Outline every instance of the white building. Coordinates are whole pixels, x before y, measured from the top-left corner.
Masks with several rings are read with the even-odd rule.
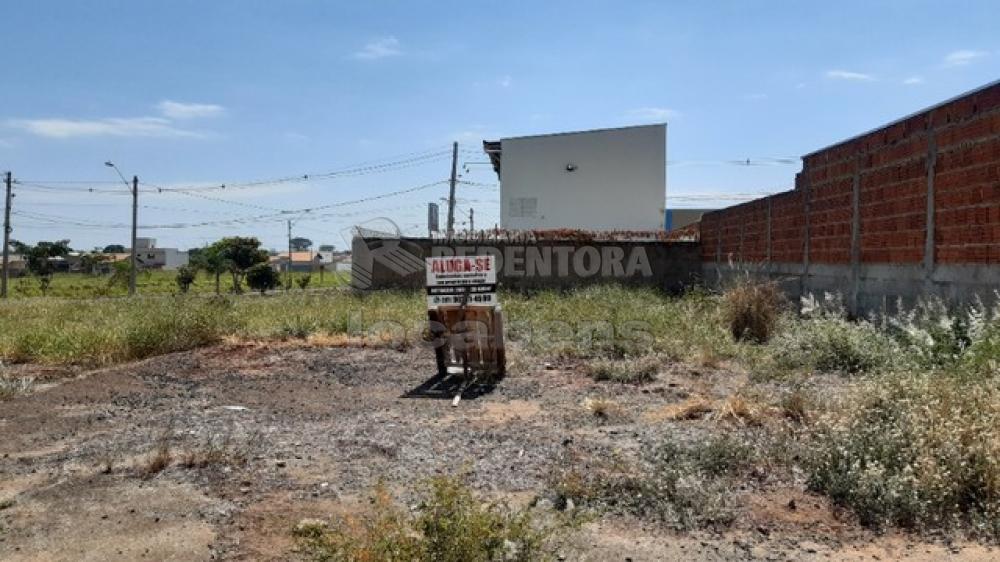
[[[501,226],[506,229],[548,229],[567,228],[591,230],[663,230],[666,190],[666,123],[610,129],[507,138],[496,141],[484,141],[484,147],[500,180]]]
[[[156,248],[156,239],[148,238],[136,238],[136,257],[138,264],[138,268],[153,269],[175,270],[181,266],[188,265],[189,261],[188,252],[172,248]]]

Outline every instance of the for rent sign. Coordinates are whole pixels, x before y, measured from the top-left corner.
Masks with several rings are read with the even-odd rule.
[[[496,292],[497,274],[495,258],[490,254],[480,256],[440,257],[426,257],[426,280],[428,309],[434,309],[442,305],[458,305],[464,301],[470,305],[486,305],[491,306],[497,304]]]

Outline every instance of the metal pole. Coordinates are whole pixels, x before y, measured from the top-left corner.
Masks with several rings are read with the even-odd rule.
[[[288,258],[286,271],[287,273],[286,292],[290,289],[292,282],[292,222],[289,218],[287,222],[288,238]]]
[[[132,188],[132,217],[131,240],[130,272],[129,285],[129,296],[134,296],[136,292],[137,264],[137,229],[138,207],[138,177],[133,175]]]
[[[6,189],[3,234],[2,271],[2,276],[0,276],[0,298],[7,298],[8,293],[9,259],[9,242],[11,230],[10,223],[10,218],[12,199],[12,175],[9,170],[5,176],[5,185]]]
[[[474,209],[470,207],[469,212],[469,229],[470,233],[475,231],[474,230]]]
[[[458,142],[453,142],[453,155],[450,182],[450,188],[448,204],[447,231],[447,235],[450,239],[454,233],[454,218],[455,194],[457,179],[457,168]]]

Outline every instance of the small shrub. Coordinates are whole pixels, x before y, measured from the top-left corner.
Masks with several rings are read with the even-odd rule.
[[[728,289],[724,295],[724,303],[726,318],[732,337],[737,341],[748,341],[756,343],[763,343],[768,341],[775,330],[783,298],[777,285],[772,282],[759,282],[752,280],[745,280]]]
[[[161,441],[151,455],[147,459],[140,469],[141,474],[146,477],[150,477],[154,476],[168,467],[173,459],[170,447],[169,442],[165,441]]]
[[[755,453],[751,447],[734,438],[724,436],[691,443],[667,442],[654,449],[637,466],[617,465],[592,467],[585,473],[575,468],[556,476],[553,489],[560,501],[571,500],[575,503],[601,511],[629,515],[661,523],[683,530],[711,527],[726,527],[735,520],[738,510],[738,488],[755,461]]]
[[[34,385],[34,377],[13,377],[0,374],[0,400],[10,398],[20,394],[25,394],[31,391]]]
[[[359,518],[342,518],[329,525],[316,521],[301,522],[293,532],[302,549],[317,560],[345,561],[386,560],[460,562],[487,562],[497,560],[528,561],[552,559],[552,552],[546,545],[558,528],[539,526],[528,509],[517,511],[502,505],[480,502],[463,483],[440,476],[430,482],[431,490],[415,515],[397,508],[382,484],[377,485],[372,503],[372,514]]]
[[[140,475],[146,478],[150,478],[163,471],[169,466],[173,459],[171,444],[171,440],[173,436],[173,420],[171,420],[156,439],[153,451],[139,467],[139,471]]]
[[[175,281],[181,293],[184,294],[188,293],[191,287],[195,282],[197,274],[197,270],[191,266],[186,265],[178,268],[175,277]]]
[[[245,276],[248,286],[253,289],[258,291],[263,295],[269,290],[276,288],[280,282],[279,274],[267,263],[257,263],[246,270]]]
[[[219,435],[209,435],[202,439],[193,447],[187,449],[181,458],[180,465],[186,468],[204,468],[212,466],[242,466],[249,460],[261,436],[257,434],[250,435],[243,439],[235,437],[232,431],[227,431]]]
[[[297,278],[296,283],[301,290],[306,290],[310,284],[311,280],[311,274],[307,274]]]
[[[835,298],[828,296],[829,307],[818,306],[808,296],[804,310],[804,317],[800,320],[791,321],[771,343],[770,348],[773,353],[773,359],[779,368],[790,370],[806,369],[824,372],[837,372],[853,374],[875,371],[886,366],[889,360],[899,358],[900,349],[892,339],[866,320],[849,321]]]
[[[830,496],[835,503],[853,509],[862,523],[875,529],[891,525],[923,531],[962,530],[994,540],[1000,539],[1000,428],[1000,394],[995,381],[967,381],[940,374],[914,373],[881,376],[864,382],[841,403],[835,404],[815,422],[804,459],[810,488]]]
[[[583,406],[589,413],[595,417],[605,420],[621,414],[621,407],[616,401],[606,398],[596,398],[588,397],[583,402]]]
[[[596,381],[608,381],[620,383],[635,384],[647,383],[655,380],[660,364],[659,358],[653,355],[648,355],[636,358],[622,359],[595,359],[588,362],[586,368],[587,374]]]

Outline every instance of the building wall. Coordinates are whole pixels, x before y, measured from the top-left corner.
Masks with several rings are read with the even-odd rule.
[[[546,229],[567,228],[593,230],[657,230],[663,228],[666,186],[666,124],[538,136],[502,139],[501,200],[501,223],[504,229]],[[575,165],[575,171],[567,171],[567,165]]]
[[[182,266],[188,265],[189,261],[188,252],[174,249],[162,249],[163,253],[163,268],[169,270],[174,270]]]
[[[568,289],[580,286],[605,283],[653,287],[676,293],[701,282],[700,248],[697,242],[567,240],[543,240],[524,242],[499,240],[487,241],[448,241],[424,238],[380,239],[354,237],[353,241],[352,286],[359,289],[423,288],[426,284],[425,257],[445,256],[494,255],[497,264],[499,285],[514,290]],[[400,264],[409,266],[400,272]]]
[[[978,296],[990,299],[1000,282],[1000,81],[878,129],[805,156],[794,190],[706,214],[701,223],[702,255],[707,279],[723,280],[739,270],[750,269],[784,281],[791,292],[840,291],[853,311],[865,312],[892,307],[898,298],[908,302],[923,294],[936,294],[956,303]]]

